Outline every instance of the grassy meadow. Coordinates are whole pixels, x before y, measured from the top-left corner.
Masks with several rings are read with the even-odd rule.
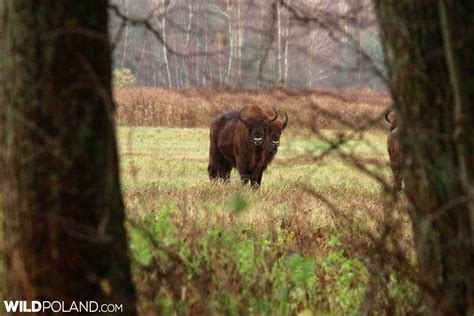
[[[364,313],[375,314],[403,315],[417,307],[417,288],[412,280],[413,260],[409,221],[403,210],[403,198],[395,203],[385,189],[384,184],[391,184],[391,177],[386,150],[387,126],[383,125],[382,113],[387,104],[385,96],[306,93],[295,95],[281,90],[266,92],[179,92],[160,89],[126,89],[117,91],[118,113],[118,135],[123,193],[125,199],[133,277],[137,290],[139,315],[356,315]],[[208,121],[215,113],[236,107],[247,102],[254,102],[288,112],[290,125],[283,133],[278,154],[263,176],[262,187],[257,191],[241,184],[237,173],[233,170],[230,183],[209,182],[207,171],[209,140]],[[324,112],[322,108],[333,111],[334,116]],[[314,109],[312,101],[322,107]]]
[[[207,174],[209,139],[207,128],[136,127],[120,126],[118,132],[124,193],[127,209],[134,277],[138,291],[140,312],[144,315],[342,315],[359,314],[367,300],[371,272],[371,257],[377,257],[376,241],[382,232],[382,223],[388,211],[399,224],[394,234],[407,253],[411,249],[408,221],[401,210],[401,203],[391,205],[380,181],[390,181],[385,132],[377,129],[358,134],[342,130],[322,130],[318,135],[292,127],[283,133],[279,153],[264,175],[261,188],[257,191],[241,185],[238,174],[233,170],[230,183],[210,183]],[[404,314],[415,303],[416,289],[410,281],[394,269],[386,273],[386,291],[379,298],[397,314]],[[346,132],[354,138],[331,151],[331,142],[337,142]]]

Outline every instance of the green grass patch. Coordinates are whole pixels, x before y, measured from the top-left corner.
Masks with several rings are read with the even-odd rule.
[[[396,232],[398,240],[410,246],[410,232],[407,219],[399,205],[389,205],[379,182],[354,165],[355,160],[380,179],[391,182],[384,133],[376,132],[355,136],[336,149],[330,147],[340,139],[340,132],[324,131],[321,137],[295,134],[283,135],[278,156],[263,175],[262,187],[256,191],[242,185],[236,172],[232,172],[230,183],[210,183],[207,173],[209,142],[209,129],[121,127],[119,131],[122,177],[127,209],[134,277],[138,288],[140,311],[144,314],[153,312],[165,315],[207,314],[214,315],[264,315],[359,314],[369,279],[366,264],[368,256],[372,256],[372,236],[378,236],[387,206],[402,225]],[[417,289],[394,269],[388,287],[387,301],[395,302],[397,314],[405,314],[414,303]]]

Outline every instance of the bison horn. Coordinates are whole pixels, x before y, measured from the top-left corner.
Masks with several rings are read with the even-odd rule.
[[[388,117],[389,115],[392,111],[393,110],[390,110],[385,113],[385,118],[388,123],[392,123],[391,122]]]
[[[286,112],[284,112],[285,120],[284,118],[283,127],[284,129],[287,125],[288,121],[288,116]]]
[[[271,122],[275,121],[278,117],[278,113],[274,108],[273,110],[275,114],[275,116],[270,120],[268,121]]]

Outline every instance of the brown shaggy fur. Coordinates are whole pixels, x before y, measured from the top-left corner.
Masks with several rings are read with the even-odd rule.
[[[390,161],[390,166],[392,170],[393,176],[393,189],[395,193],[401,192],[403,176],[402,174],[403,164],[399,143],[399,133],[397,117],[396,116],[390,121],[388,117],[390,112],[385,115],[386,120],[390,123],[390,133],[387,139],[387,150],[389,155]]]
[[[401,192],[402,182],[402,171],[403,163],[400,151],[398,138],[399,136],[398,129],[393,129],[395,130],[391,131],[387,139],[387,147],[390,159],[390,166],[392,170],[393,176],[394,186],[393,188],[395,193]]]
[[[386,122],[387,121],[390,125],[390,131],[393,131],[396,127],[397,129],[398,125],[397,116],[391,111],[393,110],[389,110],[385,115]],[[393,113],[392,118],[393,119],[389,119],[389,117],[391,113]]]
[[[217,116],[212,120],[210,130],[210,147],[208,173],[211,180],[220,179],[226,181],[229,179],[231,170],[235,167],[238,171],[241,177],[242,182],[249,183],[255,188],[259,185],[258,179],[263,171],[263,166],[265,149],[268,144],[268,136],[271,118],[269,119],[268,115],[260,106],[252,105],[244,108],[240,112],[236,111],[231,111]],[[254,143],[259,139],[260,145]]]

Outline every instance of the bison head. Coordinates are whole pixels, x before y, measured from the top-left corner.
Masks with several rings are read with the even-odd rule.
[[[398,122],[396,113],[393,114],[395,114],[392,119],[391,121],[389,118],[389,117],[392,112],[392,110],[390,110],[385,113],[385,119],[390,125],[390,131],[391,131],[395,130],[398,126]]]
[[[278,151],[278,148],[280,144],[280,140],[281,134],[283,130],[287,125],[288,121],[288,116],[285,112],[284,114],[285,118],[282,120],[280,119],[275,121],[270,124],[269,139],[270,139],[269,148],[268,148],[270,152],[275,153]]]
[[[243,122],[247,129],[248,130],[249,140],[254,146],[258,148],[263,146],[264,143],[269,131],[269,124],[275,121],[278,117],[278,113],[274,110],[275,116],[269,119],[268,119],[259,115],[253,115],[252,110],[249,116],[242,116],[242,111],[247,108],[245,107],[240,110],[238,117],[241,122]]]

